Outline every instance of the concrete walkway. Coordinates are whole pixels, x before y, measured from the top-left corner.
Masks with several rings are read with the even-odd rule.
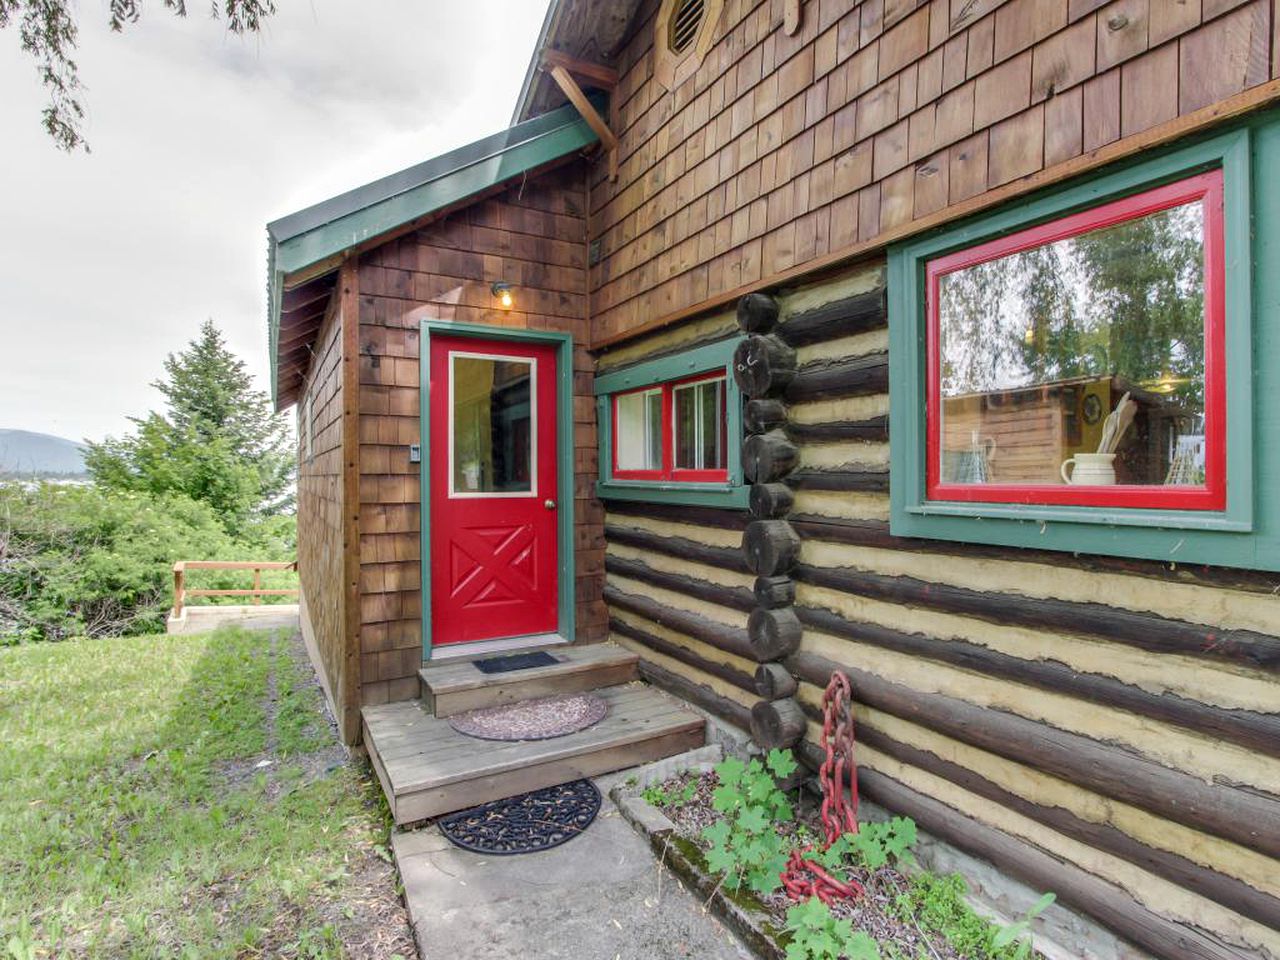
[[[517,956],[531,960],[674,960],[679,957],[706,960],[750,960],[752,955],[665,869],[660,868],[645,842],[624,819],[607,793],[627,772],[595,780],[605,798],[599,816],[584,834],[559,847],[541,853],[502,857],[482,856],[455,848],[433,827],[393,835],[392,843],[422,960],[474,960]]]

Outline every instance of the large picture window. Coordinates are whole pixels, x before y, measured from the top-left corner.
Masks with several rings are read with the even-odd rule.
[[[1253,117],[1221,133],[1152,152],[890,246],[887,287],[890,335],[890,531],[896,536],[1280,570],[1280,510],[1265,493],[1280,483],[1280,447],[1271,410],[1280,391],[1272,348],[1280,318],[1268,297],[1280,274],[1254,266],[1278,261],[1268,238],[1280,235],[1280,203],[1257,173],[1280,161],[1280,114]]]
[[[928,330],[927,380],[928,498],[934,500],[1221,509],[1226,499],[1222,172],[1215,169],[927,261]]]
[[[598,376],[596,386],[601,445],[599,494],[604,497],[739,507],[744,504],[746,493],[740,466],[741,422],[741,397],[729,373],[729,363],[736,340],[726,340]]]

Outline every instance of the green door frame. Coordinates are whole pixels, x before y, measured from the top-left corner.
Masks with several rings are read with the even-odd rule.
[[[422,602],[422,645],[424,662],[431,659],[430,518],[430,374],[431,338],[433,334],[480,339],[556,345],[557,349],[557,463],[558,633],[565,641],[573,642],[575,635],[575,616],[574,499],[573,340],[569,333],[498,327],[425,318],[420,325],[420,441],[423,454],[420,464],[420,559]]]

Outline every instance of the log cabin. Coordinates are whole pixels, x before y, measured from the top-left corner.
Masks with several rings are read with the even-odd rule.
[[[478,656],[530,647],[597,657],[593,686],[641,677],[709,718],[817,762],[821,691],[835,669],[853,681],[862,797],[914,820],[981,896],[999,904],[1021,886],[1058,893],[1065,956],[1280,959],[1280,269],[1280,5],[1273,0],[552,0],[508,130],[269,224],[270,344],[275,404],[298,409],[298,536],[304,634],[345,740],[367,748],[400,821],[441,810],[393,782],[420,718],[447,710],[449,670]],[[702,737],[677,718],[647,745],[604,744],[595,767],[559,757],[538,784],[675,752]],[[1123,423],[1120,396],[1141,396],[1137,427]]]

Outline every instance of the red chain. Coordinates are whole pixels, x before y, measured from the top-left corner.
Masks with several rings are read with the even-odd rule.
[[[854,751],[854,723],[851,702],[851,689],[847,676],[839,671],[833,673],[823,697],[824,722],[822,740],[825,756],[819,774],[823,796],[821,815],[825,838],[822,850],[827,850],[842,834],[858,832],[857,813],[858,797]],[[838,899],[854,899],[862,895],[863,887],[856,880],[840,881],[817,863],[803,856],[816,848],[812,845],[803,850],[794,849],[782,874],[783,887],[792,899],[798,901],[816,896],[827,905]]]

